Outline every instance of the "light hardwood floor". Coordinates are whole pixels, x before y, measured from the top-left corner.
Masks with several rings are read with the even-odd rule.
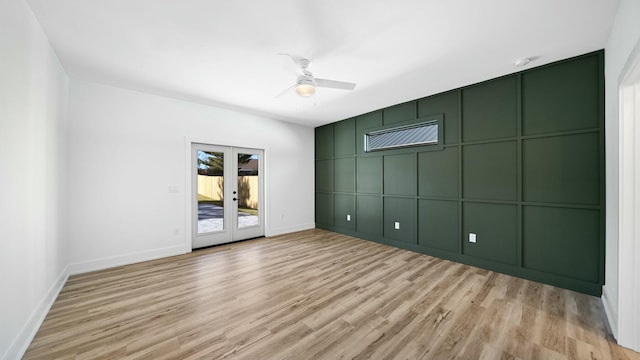
[[[185,255],[73,276],[67,282],[25,355],[27,359],[411,359],[640,359],[640,354],[617,346],[608,332],[602,307],[598,298],[321,230],[311,230],[282,236],[255,240],[211,248]]]

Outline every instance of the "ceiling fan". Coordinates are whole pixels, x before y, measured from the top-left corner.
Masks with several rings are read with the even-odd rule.
[[[282,55],[290,57],[294,63],[300,66],[302,74],[297,78],[296,83],[279,94],[276,98],[288,91],[293,87],[295,87],[296,93],[301,96],[306,97],[312,96],[315,92],[315,87],[329,88],[345,90],[353,90],[357,84],[353,83],[325,79],[315,78],[309,70],[311,63],[309,59],[294,56],[282,53],[277,55]]]

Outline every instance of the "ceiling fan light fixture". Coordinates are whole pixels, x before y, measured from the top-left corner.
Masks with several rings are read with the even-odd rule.
[[[297,82],[296,88],[296,92],[301,96],[306,97],[312,96],[315,92],[315,85],[312,79],[311,79],[304,77],[300,77]]]
[[[316,87],[311,84],[301,84],[296,86],[296,91],[300,96],[307,97],[312,96],[315,92],[315,88]]]

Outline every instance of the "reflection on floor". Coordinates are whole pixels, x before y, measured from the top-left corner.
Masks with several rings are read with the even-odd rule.
[[[224,211],[223,207],[209,202],[198,202],[198,234],[213,232],[223,230],[223,223]],[[238,227],[240,228],[258,225],[258,216],[239,211],[238,214]]]

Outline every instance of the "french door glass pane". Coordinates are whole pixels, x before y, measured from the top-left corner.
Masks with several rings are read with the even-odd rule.
[[[197,157],[198,180],[197,185],[198,211],[198,234],[209,233],[224,230],[224,189],[223,185],[224,171],[224,153],[198,150]]]
[[[258,180],[259,162],[260,160],[258,154],[254,154],[238,153],[238,170],[237,197],[238,205],[237,220],[238,228],[242,228],[246,227],[259,225],[259,218],[258,214],[259,208],[259,184]]]

